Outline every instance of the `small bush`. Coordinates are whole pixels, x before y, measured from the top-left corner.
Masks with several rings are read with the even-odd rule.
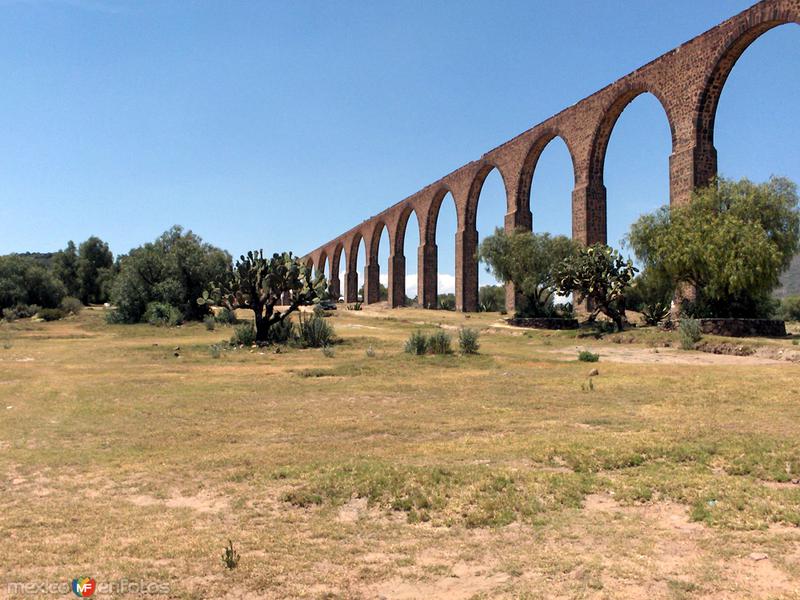
[[[214,317],[217,323],[225,325],[232,325],[238,322],[234,312],[228,309],[223,307],[218,311]]]
[[[670,307],[659,302],[654,303],[643,303],[641,309],[642,316],[646,325],[656,326],[668,317],[670,313]]]
[[[315,304],[313,307],[312,312],[314,317],[320,318],[324,318],[326,315],[326,313],[323,307],[319,304]]]
[[[283,344],[289,341],[292,336],[293,330],[293,325],[291,319],[286,318],[281,321],[279,321],[271,326],[268,333],[268,339],[270,343],[277,344]]]
[[[373,358],[376,356],[376,352],[372,346],[370,346],[366,349],[365,353],[368,358]]]
[[[116,309],[107,312],[105,318],[106,322],[113,325],[120,324],[125,324],[128,322],[124,313]]]
[[[581,351],[578,355],[578,360],[581,362],[592,362],[590,363],[598,362],[600,357],[599,354],[596,354],[589,351]]]
[[[354,303],[346,306],[346,310],[358,311],[362,310],[362,303],[360,302],[356,302]]]
[[[448,354],[452,352],[451,343],[451,337],[445,331],[440,329],[431,335],[428,340],[428,351],[434,354]]]
[[[248,347],[254,345],[256,338],[256,333],[253,324],[249,322],[245,322],[235,327],[233,335],[231,339],[231,344]]]
[[[301,313],[298,325],[298,340],[303,347],[318,348],[330,345],[333,341],[334,334],[333,329],[324,319],[316,316],[306,317]]]
[[[701,340],[702,334],[699,321],[691,318],[682,318],[679,324],[679,328],[681,348],[685,350],[689,350],[693,349],[695,344]]]
[[[214,344],[209,346],[209,352],[212,358],[216,359],[220,358],[221,354],[221,349],[220,345],[216,344]]]
[[[56,308],[46,308],[40,310],[37,314],[38,317],[46,321],[54,321],[59,320],[65,317],[65,314],[63,310]]]
[[[476,330],[462,327],[459,331],[459,348],[462,354],[477,354],[478,350],[480,346],[478,342],[479,334]]]
[[[17,304],[16,306],[4,309],[3,312],[3,317],[8,321],[14,321],[18,319],[30,318],[37,314],[41,310],[40,306],[33,304],[29,305],[21,304]]]
[[[164,326],[173,327],[182,324],[182,314],[177,308],[168,304],[160,302],[152,302],[148,304],[144,314],[144,320],[151,325],[156,326]]]
[[[216,326],[216,322],[215,318],[211,315],[207,315],[203,320],[206,330],[210,331],[214,331]]]
[[[321,348],[321,350],[322,354],[327,358],[334,358],[335,354],[335,353],[332,347],[329,346],[325,346]]]
[[[61,301],[60,307],[64,312],[65,314],[72,315],[77,315],[84,307],[82,303],[79,299],[72,297],[66,297]]]
[[[406,342],[405,347],[405,352],[410,354],[419,355],[426,354],[428,341],[425,335],[420,331],[416,329],[410,336]]]

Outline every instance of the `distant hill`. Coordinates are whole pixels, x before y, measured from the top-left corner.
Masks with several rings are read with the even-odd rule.
[[[796,255],[787,272],[781,277],[781,287],[776,290],[775,295],[780,298],[787,296],[791,296],[800,295],[800,255]]]

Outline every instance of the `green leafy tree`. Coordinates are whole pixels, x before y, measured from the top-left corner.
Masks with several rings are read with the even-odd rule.
[[[500,281],[513,283],[516,291],[524,297],[524,306],[521,312],[532,317],[545,317],[554,315],[553,300],[555,289],[552,275],[554,267],[577,253],[578,245],[566,236],[552,236],[546,232],[540,234],[520,230],[507,234],[503,229],[497,228],[494,233],[481,243],[478,252],[479,259],[487,265],[487,269]]]
[[[0,309],[5,309],[20,305],[36,305],[46,308],[57,308],[66,294],[66,290],[62,282],[47,268],[30,257],[13,255],[0,256]]]
[[[55,276],[61,280],[65,287],[68,295],[76,298],[80,296],[81,289],[78,271],[78,267],[79,259],[77,247],[73,241],[69,241],[65,249],[59,251],[52,257],[51,267]]]
[[[618,330],[623,330],[626,322],[625,313],[625,292],[630,286],[637,271],[630,260],[625,261],[617,251],[603,244],[596,244],[589,247],[581,248],[577,254],[570,256],[557,266],[554,272],[555,284],[560,294],[574,294],[577,302],[588,301],[590,311],[589,322],[594,321],[599,313],[603,313],[613,321]]]
[[[695,192],[691,203],[678,207],[663,207],[653,213],[642,216],[631,228],[627,241],[646,270],[664,274],[672,283],[674,288],[686,284],[696,290],[696,301],[686,307],[694,316],[749,317],[767,316],[775,308],[770,293],[779,283],[779,275],[787,269],[798,248],[800,229],[797,186],[786,178],[772,177],[767,183],[756,184],[745,179],[738,181],[721,179]]]
[[[505,310],[505,287],[497,285],[486,285],[479,288],[479,310],[482,312],[497,312]]]
[[[270,342],[270,329],[277,324],[282,322],[301,306],[313,304],[323,297],[327,284],[323,273],[312,279],[312,269],[304,265],[291,252],[274,255],[270,258],[264,258],[262,250],[248,252],[246,256],[242,256],[219,284],[204,292],[196,299],[197,305],[204,306],[214,304],[223,306],[233,311],[240,308],[252,310],[255,317],[256,342],[263,344]],[[282,305],[282,299],[287,297],[289,302],[288,307],[278,311],[277,306]]]
[[[96,236],[92,236],[80,244],[78,253],[77,272],[80,293],[79,297],[84,304],[97,303],[102,303],[108,300],[110,288],[109,280],[113,272],[113,256],[107,243]]]
[[[183,320],[201,320],[208,312],[208,308],[197,304],[196,300],[213,282],[222,280],[230,269],[231,257],[227,252],[202,241],[199,236],[178,226],[174,226],[153,242],[145,244],[118,259],[119,274],[115,277],[110,299],[116,307],[114,320],[125,323],[136,323],[142,320],[149,304],[155,302],[163,303],[178,309]]]

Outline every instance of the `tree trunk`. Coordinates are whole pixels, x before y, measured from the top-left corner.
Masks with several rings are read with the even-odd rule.
[[[254,304],[253,308],[255,315],[256,344],[264,344],[268,343],[269,337],[269,326],[270,328],[269,318],[265,318],[261,304],[256,307]]]

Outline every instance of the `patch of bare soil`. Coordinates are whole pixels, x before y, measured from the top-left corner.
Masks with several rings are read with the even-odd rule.
[[[176,492],[168,498],[162,499],[147,495],[135,495],[127,497],[128,501],[138,506],[162,506],[175,509],[184,508],[188,508],[201,513],[219,513],[229,505],[226,499],[212,497],[209,493],[201,492],[195,496],[184,496]]]
[[[603,361],[622,363],[686,365],[755,365],[778,364],[781,359],[771,358],[757,355],[741,356],[681,350],[673,348],[646,348],[630,345],[617,345],[613,346],[593,347],[576,346],[569,348],[556,348],[549,351],[558,356],[562,360],[575,360],[579,352],[586,350],[600,353]]]
[[[374,597],[383,599],[402,600],[411,600],[427,598],[446,598],[452,600],[465,600],[484,593],[490,593],[498,587],[506,583],[510,578],[508,574],[494,572],[480,565],[469,564],[459,562],[454,564],[447,575],[430,581],[411,582],[404,579],[396,578],[379,584],[373,588]]]

